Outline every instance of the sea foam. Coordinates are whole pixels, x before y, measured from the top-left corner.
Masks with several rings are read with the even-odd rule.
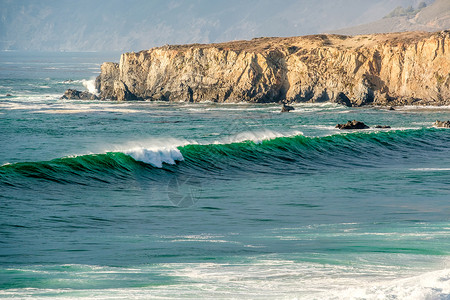
[[[184,159],[182,154],[178,148],[179,147],[191,144],[198,144],[194,141],[190,141],[182,139],[170,138],[156,138],[154,139],[137,142],[131,142],[119,147],[115,147],[114,151],[121,152],[132,157],[136,160],[146,163],[158,168],[162,168],[164,163],[169,164],[176,164],[177,161],[183,161]]]
[[[251,141],[257,143],[262,143],[262,141],[269,140],[282,137],[291,137],[299,135],[303,135],[303,133],[299,131],[292,131],[285,134],[273,130],[267,129],[261,129],[263,130],[247,131],[237,133],[228,137],[223,138],[218,141],[215,141],[214,144],[225,144],[238,143],[246,141]]]
[[[174,164],[178,161],[183,161],[184,159],[179,149],[175,148],[151,149],[142,148],[138,147],[139,148],[130,149],[122,153],[132,156],[136,160],[144,162],[149,164],[155,167],[162,168],[163,163],[170,164]]]
[[[95,86],[95,79],[85,80],[84,79],[81,81],[83,85],[88,91],[89,92],[93,94],[98,94],[98,91]]]

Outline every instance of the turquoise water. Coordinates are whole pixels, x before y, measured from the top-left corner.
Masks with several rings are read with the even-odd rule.
[[[71,101],[58,99],[67,88],[89,89],[102,61],[118,60],[119,54],[91,53],[25,54],[7,52],[0,56],[0,297],[115,299],[133,298],[280,299],[450,299],[450,130],[431,128],[434,120],[450,120],[450,108],[408,107],[390,111],[379,108],[349,108],[331,104],[296,104],[294,113],[280,114],[278,105],[143,102]],[[341,132],[334,125],[354,119],[360,120],[371,126],[389,124],[393,128]]]

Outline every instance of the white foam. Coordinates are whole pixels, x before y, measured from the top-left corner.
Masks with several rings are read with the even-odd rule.
[[[117,109],[105,107],[106,108],[83,108],[75,109],[77,108],[71,109],[45,109],[33,111],[31,111],[31,113],[35,113],[54,114],[73,114],[82,113],[103,112],[112,112],[128,114],[142,112],[138,110],[128,109]]]
[[[136,160],[144,162],[158,168],[162,168],[164,163],[169,164],[176,164],[177,161],[182,161],[185,159],[178,148],[189,144],[196,144],[196,141],[191,141],[172,138],[161,138],[159,139],[154,139],[138,142],[132,142],[120,147],[115,147],[114,151],[121,152],[131,156]]]
[[[356,264],[342,265],[320,264],[287,260],[269,254],[255,259],[230,261],[229,263],[168,263],[137,266],[126,268],[100,266],[72,265],[74,270],[65,272],[66,280],[73,280],[86,289],[61,288],[59,283],[52,288],[23,288],[0,290],[0,296],[14,296],[21,298],[45,299],[50,294],[57,294],[59,299],[72,299],[78,297],[89,299],[180,299],[188,298],[221,299],[353,299],[410,299],[414,300],[425,299],[450,299],[450,268],[431,271],[413,271],[406,267],[406,274],[401,267],[392,266]],[[122,288],[112,285],[92,289],[92,283],[102,279],[102,285],[105,276],[129,274],[143,278],[155,273],[177,279],[170,285],[150,285],[138,288],[126,287]],[[25,272],[37,271],[44,274],[47,278],[59,278],[58,269],[42,266],[16,269]],[[188,238],[204,240],[203,236],[192,236]]]
[[[450,109],[450,105],[437,106],[415,105],[407,105],[405,106],[398,107],[394,108],[398,111],[419,110],[446,110]]]
[[[175,148],[152,149],[140,148],[133,148],[123,152],[132,157],[136,160],[144,162],[150,164],[155,167],[162,168],[164,162],[171,165],[176,164],[176,161],[183,161],[184,159],[179,149]]]
[[[89,92],[93,94],[98,94],[98,92],[96,88],[95,87],[95,78],[93,79],[87,80],[83,80],[81,81],[83,85],[88,91]]]
[[[435,299],[450,299],[450,269],[446,269],[438,271],[430,272],[421,275],[408,278],[376,283],[367,281],[361,287],[354,287],[338,291],[327,293],[327,298],[332,299],[407,299],[412,300]]]
[[[414,171],[426,171],[424,172],[429,171],[450,171],[450,168],[413,168],[409,170]]]
[[[267,129],[260,130],[250,131],[245,131],[222,139],[213,143],[214,144],[224,144],[237,143],[247,141],[252,141],[256,143],[260,143],[265,140],[270,140],[275,138],[286,137],[290,137],[299,135],[303,135],[303,133],[299,131],[293,131],[286,134],[281,133],[273,130]]]

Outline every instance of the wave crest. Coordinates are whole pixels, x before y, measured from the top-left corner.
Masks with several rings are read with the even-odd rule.
[[[285,137],[273,132],[269,132],[253,135],[248,133],[232,137],[227,143],[200,144],[186,140],[166,139],[159,141],[151,141],[143,145],[137,144],[101,154],[93,154],[60,158],[51,161],[16,163],[0,166],[0,182],[13,185],[20,184],[18,178],[37,178],[61,183],[78,182],[85,183],[87,177],[102,181],[115,180],[135,176],[137,171],[156,180],[163,180],[164,175],[177,173],[200,177],[221,174],[253,173],[292,174],[313,172],[326,169],[355,167],[371,167],[401,162],[404,160],[419,161],[425,157],[446,158],[450,137],[443,131],[431,128],[417,130],[343,133],[324,137],[308,137],[301,135]]]
[[[183,156],[178,148],[151,149],[142,148],[136,148],[125,151],[123,153],[128,155],[132,157],[136,160],[146,163],[158,168],[162,168],[164,163],[173,165],[176,164],[176,161],[182,161],[184,160]]]

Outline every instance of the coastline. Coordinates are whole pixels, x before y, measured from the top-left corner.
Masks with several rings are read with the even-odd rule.
[[[265,38],[217,44],[201,44],[166,46],[133,53],[123,53],[119,63],[102,63],[101,72],[94,83],[101,99],[119,100],[141,100],[179,102],[197,102],[210,101],[220,103],[248,102],[253,103],[314,103],[329,102],[352,106],[402,106],[409,105],[442,106],[450,105],[450,30],[435,33],[413,32],[356,36],[320,35],[286,38]]]

